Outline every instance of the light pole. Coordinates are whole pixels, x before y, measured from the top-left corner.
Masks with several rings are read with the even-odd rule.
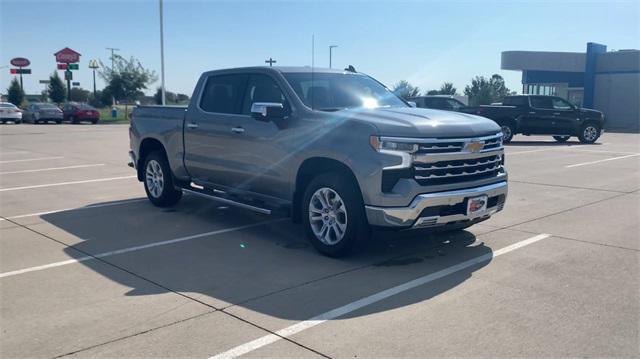
[[[164,57],[164,52],[163,29],[163,0],[159,0],[160,27],[160,38],[161,60],[161,91],[162,105],[166,105],[165,81]]]
[[[338,45],[330,45],[329,48],[329,68],[332,68],[332,49],[338,47]]]

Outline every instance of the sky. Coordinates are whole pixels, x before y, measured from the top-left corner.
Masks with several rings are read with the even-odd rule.
[[[315,35],[315,67],[329,67],[329,45],[338,45],[333,51],[333,66],[343,68],[351,64],[359,71],[371,75],[390,87],[401,80],[407,80],[424,91],[439,88],[444,81],[453,82],[460,93],[475,75],[490,76],[495,73],[502,75],[512,90],[521,91],[521,72],[500,70],[501,51],[517,50],[584,52],[588,41],[606,44],[609,50],[640,48],[640,1],[325,1],[190,1],[164,0],[165,63],[166,90],[190,95],[200,74],[208,70],[245,66],[262,66],[270,56],[283,66],[311,66],[311,37]],[[48,78],[56,68],[54,53],[67,46],[81,53],[80,70],[74,72],[74,81],[79,81],[84,89],[92,89],[92,73],[88,66],[89,59],[97,59],[108,65],[111,53],[105,47],[119,48],[118,55],[137,58],[143,66],[160,74],[159,0],[117,1],[86,0],[82,1],[60,1],[0,0],[0,92],[5,93],[12,77],[7,66],[12,57],[27,57],[31,62],[32,75],[23,75],[26,93],[40,93],[45,87],[37,81]],[[152,94],[159,85],[159,80],[145,92]],[[98,75],[97,89],[104,86]]]

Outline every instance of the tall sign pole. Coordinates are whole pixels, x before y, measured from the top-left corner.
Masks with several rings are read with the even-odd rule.
[[[164,52],[163,29],[163,0],[159,0],[160,27],[160,38],[161,60],[161,89],[162,105],[166,105],[165,79],[164,56]]]
[[[89,68],[93,70],[93,88],[94,100],[96,97],[96,69],[99,68],[98,62],[94,59],[89,61]]]
[[[73,78],[73,74],[71,70],[79,70],[79,64],[78,64],[81,54],[67,47],[55,53],[56,61],[58,64],[58,69],[65,70],[65,79],[67,82],[67,97],[68,101],[71,101],[71,82]]]
[[[10,73],[19,75],[19,79],[21,91],[24,92],[23,87],[23,74],[30,74],[32,70],[28,69],[24,69],[24,67],[28,67],[30,65],[30,61],[28,59],[18,57],[20,58],[15,58],[11,59],[10,64],[14,66],[18,67],[18,69],[11,69]]]

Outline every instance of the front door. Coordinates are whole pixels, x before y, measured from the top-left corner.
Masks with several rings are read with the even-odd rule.
[[[574,129],[577,123],[577,112],[575,108],[567,101],[561,98],[555,97],[552,100],[554,120],[554,126],[557,131],[553,134],[563,135],[567,135],[574,134]]]
[[[530,110],[526,117],[526,121],[524,121],[522,128],[522,132],[526,134],[556,134],[556,123],[554,115],[554,111],[551,96],[530,96]]]

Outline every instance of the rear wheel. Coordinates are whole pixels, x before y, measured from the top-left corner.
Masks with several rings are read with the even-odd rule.
[[[98,119],[93,119],[92,118],[91,123],[95,125],[96,123],[97,125]]]
[[[175,189],[172,174],[167,159],[163,152],[155,151],[147,156],[144,163],[144,185],[147,196],[152,203],[159,207],[164,207],[173,205],[179,201],[182,195],[182,191]]]
[[[598,125],[591,123],[586,123],[581,129],[578,137],[581,143],[591,144],[595,142],[599,137],[601,133],[601,129]]]
[[[364,206],[357,186],[347,177],[339,173],[325,173],[314,178],[309,184],[305,190],[303,198],[303,221],[307,235],[314,247],[323,254],[333,257],[341,257],[351,254],[368,235],[369,230],[364,211]]]
[[[566,142],[570,137],[571,136],[553,136],[553,137],[557,142],[562,143]]]
[[[504,124],[502,125],[501,126],[501,131],[503,135],[502,138],[503,143],[507,143],[511,142],[515,132],[515,128],[510,124]]]

